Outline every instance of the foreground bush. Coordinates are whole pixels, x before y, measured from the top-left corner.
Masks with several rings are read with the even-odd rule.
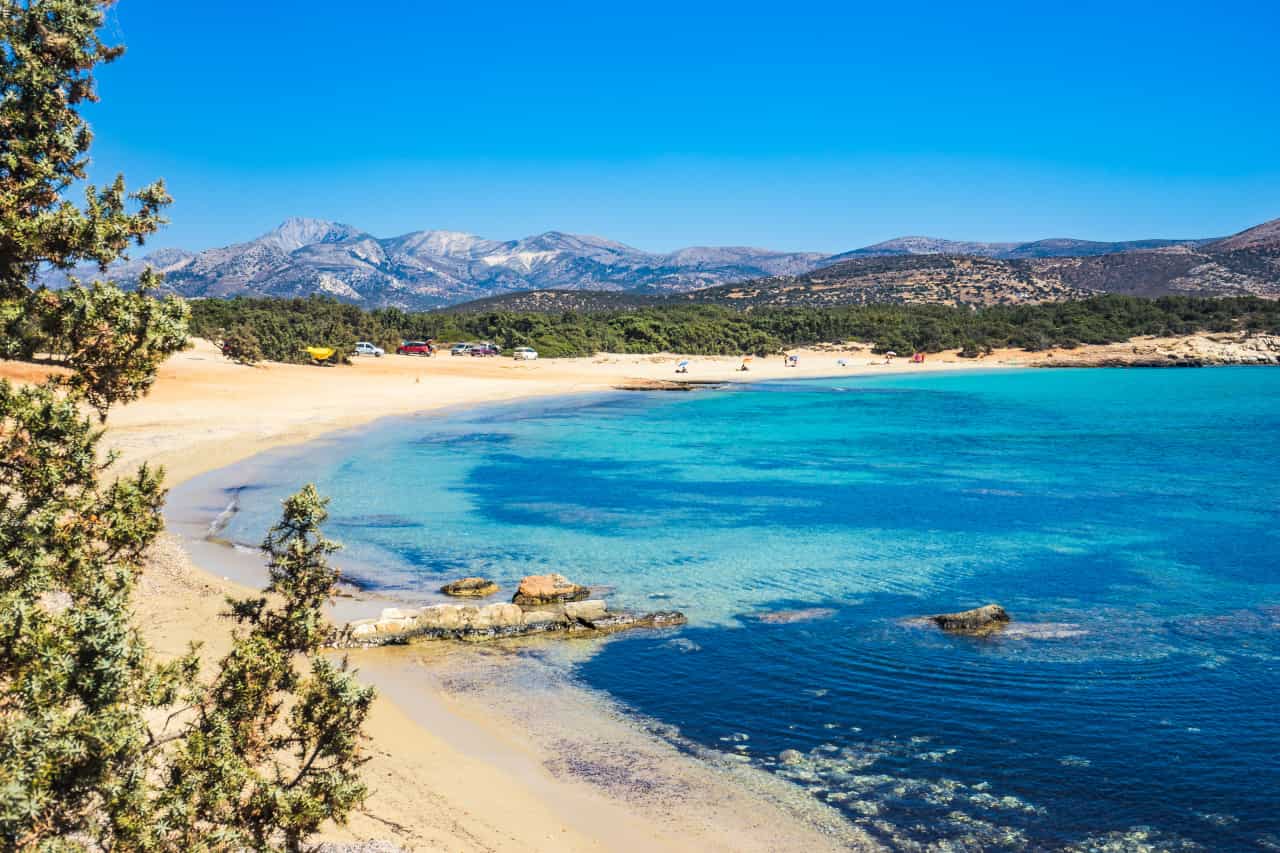
[[[94,95],[92,69],[122,52],[98,40],[105,1],[33,0],[0,4],[0,301],[0,352],[9,357],[44,357],[63,367],[41,384],[18,386],[0,379],[0,850],[301,849],[304,839],[327,819],[343,820],[366,794],[358,779],[360,731],[372,697],[345,669],[316,655],[323,629],[320,608],[337,579],[326,558],[335,546],[319,534],[325,502],[310,488],[286,502],[284,518],[264,543],[273,570],[267,598],[232,603],[232,612],[245,628],[207,682],[195,649],[168,663],[156,662],[133,621],[133,597],[145,555],[163,528],[161,472],[147,466],[112,481],[105,478],[113,460],[99,445],[110,410],[148,393],[161,360],[187,344],[187,308],[180,300],[152,298],[159,277],[147,272],[135,293],[100,282],[55,293],[28,289],[42,263],[67,268],[89,259],[104,267],[158,228],[168,197],[159,181],[129,196],[120,177],[106,188],[86,187],[83,209],[63,199],[62,190],[82,180],[91,137],[77,109]]]

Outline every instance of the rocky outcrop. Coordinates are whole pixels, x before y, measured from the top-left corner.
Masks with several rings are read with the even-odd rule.
[[[523,606],[534,606],[579,601],[589,598],[590,590],[586,587],[569,581],[564,575],[558,574],[526,576],[522,580],[511,602]]]
[[[945,631],[977,635],[984,635],[1003,629],[1011,620],[1009,614],[999,605],[993,603],[969,610],[960,612],[933,615],[927,618]]]
[[[683,614],[674,611],[639,614],[609,611],[605,602],[600,599],[546,605],[529,609],[506,603],[485,605],[439,604],[417,609],[385,608],[378,618],[352,622],[340,632],[333,645],[341,647],[358,647],[405,643],[413,638],[481,641],[554,632],[585,635],[609,633],[626,629],[672,627],[686,623]]]
[[[1280,365],[1280,335],[1239,332],[1227,332],[1212,334],[1197,334],[1171,338],[1139,337],[1127,342],[1083,347],[1047,353],[1043,361],[1033,362],[1034,366],[1051,367],[1192,367],[1238,365]]]
[[[445,584],[439,591],[443,594],[456,597],[480,598],[488,596],[497,592],[499,588],[497,584],[488,579],[479,577],[468,577]]]

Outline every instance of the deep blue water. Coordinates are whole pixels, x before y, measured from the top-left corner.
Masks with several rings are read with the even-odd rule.
[[[446,577],[482,572],[509,586],[523,574],[551,570],[609,588],[616,606],[684,609],[691,625],[677,633],[629,635],[609,642],[575,674],[693,742],[731,752],[796,781],[890,843],[942,841],[984,849],[1056,848],[1142,827],[1157,848],[1192,842],[1214,850],[1280,849],[1280,431],[1280,370],[1226,368],[1206,370],[1086,370],[880,377],[752,386],[684,395],[637,394],[393,421],[273,465],[227,529],[232,538],[255,543],[279,507],[275,500],[307,476],[333,496],[332,535],[346,542],[359,580],[412,596],[430,592]],[[1014,631],[989,639],[950,637],[907,621],[921,614],[969,607],[999,601],[1015,616]],[[817,608],[800,622],[762,623],[760,614]]]

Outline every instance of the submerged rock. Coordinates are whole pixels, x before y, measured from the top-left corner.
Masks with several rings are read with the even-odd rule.
[[[1170,622],[1170,627],[1179,634],[1198,639],[1208,639],[1270,633],[1280,630],[1280,606],[1265,606],[1260,608],[1237,610],[1218,615],[1185,617]]]
[[[515,605],[532,606],[579,601],[589,598],[590,590],[586,587],[569,581],[564,575],[558,574],[527,576],[521,580],[519,587],[512,600]]]
[[[815,607],[801,609],[773,611],[753,614],[749,614],[749,618],[765,623],[774,624],[787,624],[825,619],[834,616],[836,611],[830,608]]]
[[[779,760],[782,764],[791,766],[798,765],[804,762],[805,758],[804,754],[794,749],[786,749],[779,753]]]
[[[488,579],[480,577],[467,577],[462,579],[445,584],[439,591],[443,594],[456,597],[485,597],[496,593],[499,588],[496,583]]]
[[[1000,605],[994,603],[962,612],[939,614],[928,617],[932,622],[945,631],[978,635],[984,635],[1003,629],[1012,619]]]
[[[1083,636],[1090,633],[1077,623],[1018,623],[1009,625],[1002,633],[1002,638],[1009,639],[1042,640],[1071,639]]]
[[[685,624],[687,620],[683,614],[675,611],[661,611],[647,614],[639,614],[623,612],[610,612],[587,623],[590,628],[597,631],[610,632],[634,628],[648,628],[671,627]]]

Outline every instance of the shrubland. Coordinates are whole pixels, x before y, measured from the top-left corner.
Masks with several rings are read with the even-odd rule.
[[[878,352],[961,351],[972,355],[1002,347],[1036,350],[1123,341],[1138,336],[1230,331],[1279,332],[1280,302],[1254,297],[1217,298],[1173,296],[1150,299],[1104,294],[1081,300],[1007,306],[973,307],[925,304],[736,309],[719,305],[673,304],[586,313],[520,313],[500,311],[407,312],[396,309],[365,310],[327,298],[269,299],[205,299],[191,301],[192,333],[218,341],[233,331],[254,336],[267,360],[303,363],[308,359],[303,347],[318,345],[349,349],[358,340],[369,340],[392,351],[401,340],[430,338],[440,341],[490,340],[504,348],[532,345],[545,357],[584,356],[599,352],[636,353],[675,352],[694,355],[772,354],[786,348],[842,341],[869,342]]]

